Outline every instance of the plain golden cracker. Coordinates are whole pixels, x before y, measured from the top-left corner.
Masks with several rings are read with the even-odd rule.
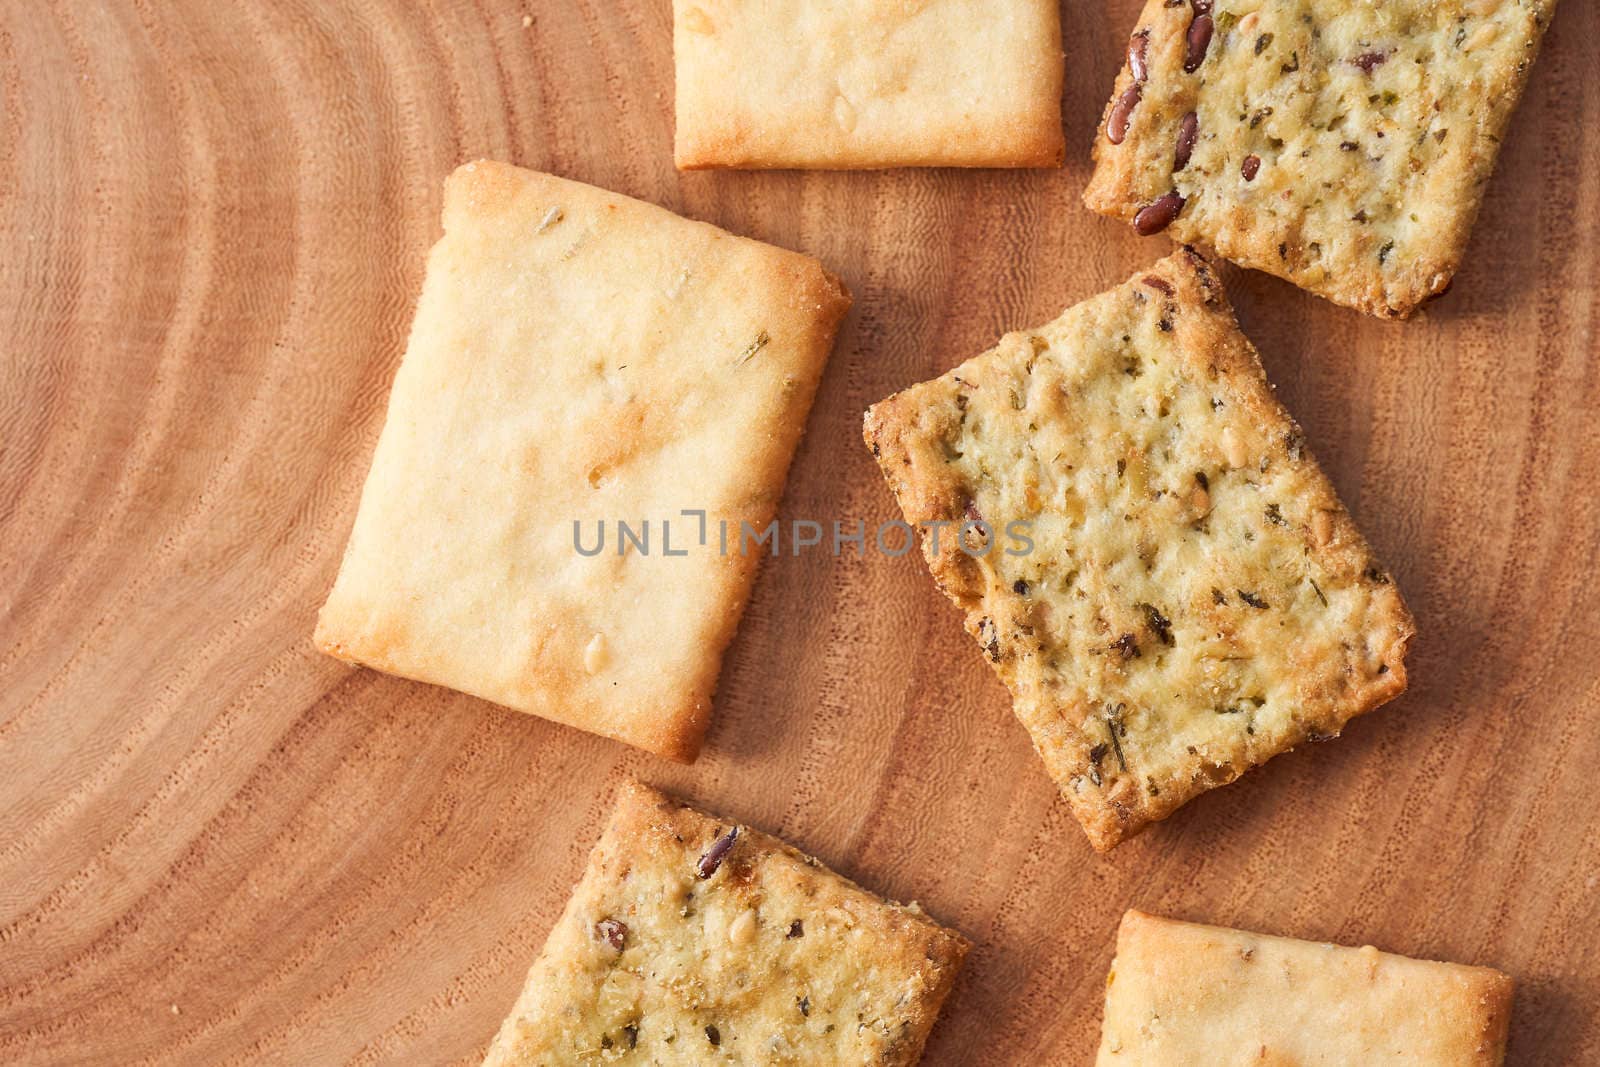
[[[709,525],[770,522],[848,294],[819,263],[594,187],[486,161],[464,165],[446,182],[443,236],[431,253],[416,317],[340,573],[316,627],[317,645],[337,657],[458,690],[679,759],[693,759],[702,741],[722,656],[747,599],[756,557],[695,539],[697,509]],[[580,553],[601,528],[655,523],[655,547],[646,554],[612,539],[596,556]],[[678,541],[672,557],[663,552],[661,524],[673,518]]]
[[[674,0],[674,57],[676,77],[676,163],[686,169],[717,167],[851,169],[914,166],[1029,167],[1060,165],[1063,152],[1060,106],[1063,72],[1058,8],[1049,0]]]
[[[1352,948],[1169,920],[1130,910],[1123,918],[1107,987],[1098,1067],[1234,1067],[1243,1063],[1290,1067],[1323,1064],[1411,1067],[1496,1067],[1503,1061],[1513,990],[1511,978],[1487,968],[1418,960],[1382,952],[1372,947]]]

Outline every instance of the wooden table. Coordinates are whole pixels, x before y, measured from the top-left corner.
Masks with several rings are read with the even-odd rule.
[[[1138,2],[1066,2],[1068,163],[1059,172],[675,173],[669,0],[13,0],[0,11],[0,1061],[15,1062],[471,1062],[485,1047],[581,868],[618,777],[629,773],[786,837],[878,891],[921,902],[978,943],[929,1047],[929,1064],[1087,1063],[1115,926],[1124,907],[1501,967],[1519,977],[1512,1059],[1520,1065],[1600,1062],[1600,490],[1600,82],[1594,63],[1600,7],[1568,0],[1557,14],[1453,293],[1408,325],[1367,320],[1256,273],[1227,272],[1242,322],[1339,489],[1408,595],[1419,622],[1412,692],[1333,742],[1283,757],[1102,859],[1091,852],[979,655],[915,558],[769,560],[727,661],[706,756],[688,769],[446,691],[349,668],[314,652],[308,638],[349,528],[437,221],[440,179],[458,161],[487,155],[603,185],[823,259],[857,295],[794,466],[783,515],[883,521],[896,513],[857,431],[864,406],[1124,278],[1168,249],[1082,209],[1088,147]]]

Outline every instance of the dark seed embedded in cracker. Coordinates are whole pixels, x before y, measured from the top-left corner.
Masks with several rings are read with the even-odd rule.
[[[736,825],[718,837],[696,863],[696,872],[699,878],[708,879],[719,869],[738,836],[739,828]]]
[[[1179,126],[1174,161],[1174,171],[1181,170],[1187,166],[1191,158],[1198,132],[1198,117],[1195,111],[1190,111],[1182,119]]]
[[[1147,236],[1160,232],[1168,227],[1178,217],[1184,206],[1184,198],[1176,192],[1168,192],[1140,210],[1135,216],[1133,222],[1134,228],[1140,235]]]
[[[1137,82],[1128,86],[1118,98],[1112,109],[1107,125],[1107,137],[1114,144],[1120,144],[1126,136],[1133,110],[1139,102],[1142,90]]]
[[[1214,31],[1214,20],[1210,14],[1198,14],[1191,24],[1186,37],[1185,63],[1183,68],[1186,73],[1194,73],[1205,60]]]
[[[1140,30],[1131,37],[1128,50],[1127,60],[1133,79],[1137,83],[1142,83],[1147,77],[1146,59],[1149,41],[1149,30]]]
[[[595,928],[596,936],[620,952],[625,946],[627,934],[627,925],[620,921],[610,918],[605,918],[596,923]]]

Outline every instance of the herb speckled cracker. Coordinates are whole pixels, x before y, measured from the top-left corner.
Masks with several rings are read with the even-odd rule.
[[[1084,200],[1094,211],[1131,221],[1143,233],[1160,231],[1373,315],[1402,317],[1447,288],[1461,260],[1501,143],[1556,0],[1307,0],[1149,0],[1130,40],[1129,53],[1093,148],[1097,165]]]
[[[1210,266],[1186,249],[1036,331],[1009,334],[989,353],[877,404],[867,413],[865,435],[910,523],[984,521],[995,533],[988,541],[973,527],[963,548],[947,527],[937,544],[924,526],[923,550],[939,587],[965,612],[967,627],[1013,695],[1016,711],[1096,848],[1104,850],[1191,799],[1305,740],[1332,737],[1352,718],[1399,694],[1406,686],[1403,659],[1414,625],[1401,599],[1305,447],[1299,429],[1276,400]],[[1027,522],[1033,551],[1004,533],[1013,522]]]
[[[1059,165],[1063,152],[1060,106],[1063,72],[1058,8],[1054,0],[674,0],[674,52],[676,76],[676,161],[679,168],[772,167],[855,169],[906,166],[1027,167]]]
[[[1235,1067],[1246,1064],[1280,1067],[1391,1065],[1398,1067],[1495,1067],[1503,1062],[1513,989],[1510,977],[1489,968],[1417,960],[1364,947],[1359,949],[1180,922],[1130,911],[1123,918],[1107,989],[1098,1067]]]
[[[903,1065],[915,1062],[969,945],[961,936],[940,927],[915,907],[886,903],[768,835],[703,814],[629,781],[578,886],[528,976],[523,992],[489,1051],[484,1067],[601,1063]]]
[[[756,553],[720,555],[717,522],[770,522],[848,294],[818,263],[590,186],[486,161],[460,167],[445,184],[444,235],[431,254],[413,329],[339,576],[319,619],[315,642],[336,657],[443,685],[679,759],[693,759],[700,745],[722,656],[748,595]],[[649,552],[619,553],[617,522],[652,525]],[[609,536],[600,555],[585,558],[575,549],[574,521],[592,550],[603,522]],[[707,545],[683,508],[707,511]],[[664,543],[661,522],[671,519],[673,544]]]

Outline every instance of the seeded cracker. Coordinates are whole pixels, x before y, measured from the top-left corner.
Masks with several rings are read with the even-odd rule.
[[[1236,1067],[1240,1065],[1391,1065],[1395,1067],[1496,1067],[1503,1062],[1513,989],[1510,977],[1487,968],[1417,960],[1364,947],[1358,949],[1181,922],[1130,911],[1123,918],[1107,989],[1098,1067]]]
[[[1096,848],[1106,850],[1199,794],[1302,742],[1333,737],[1351,719],[1398,695],[1406,686],[1403,660],[1414,625],[1399,595],[1305,447],[1301,432],[1272,395],[1254,350],[1239,331],[1216,275],[1198,255],[1185,249],[1034,332],[1010,333],[995,348],[938,379],[916,385],[872,407],[864,434],[912,525],[980,519],[997,531],[1026,521],[1033,550],[1000,536],[987,550],[924,530],[923,551],[939,587],[965,612],[967,627],[1013,695],[1016,712]]]
[[[444,235],[432,251],[410,339],[339,576],[319,619],[315,642],[331,655],[403,676],[444,685],[677,759],[693,759],[700,745],[722,656],[746,600],[757,555],[720,554],[719,523],[769,523],[848,294],[816,261],[677,217],[657,207],[581,184],[485,161],[460,167],[445,184]],[[618,550],[620,521],[637,532],[650,523],[646,549]],[[601,529],[609,534],[598,556],[578,553],[573,523],[591,550]],[[704,510],[708,537],[700,544],[700,521],[682,510]]]
[[[1556,0],[1284,0],[1149,0],[1131,36],[1125,65],[1092,148],[1097,166],[1084,197],[1090,209],[1131,222],[1140,233],[1167,232],[1178,241],[1205,246],[1238,263],[1276,275],[1332,300],[1379,316],[1406,317],[1422,302],[1448,288],[1462,257],[1499,149]]]
[[[780,167],[853,169],[910,166],[1022,167],[1059,166],[1063,153],[1060,105],[1063,76],[1060,15],[1053,0],[674,0],[674,55],[676,79],[676,164],[683,169]]]
[[[963,937],[940,927],[915,907],[886,903],[767,834],[706,816],[635,783],[627,783],[580,883],[528,975],[523,992],[491,1047],[484,1067],[525,1067],[590,1063],[899,1065],[914,1064],[969,946]]]

